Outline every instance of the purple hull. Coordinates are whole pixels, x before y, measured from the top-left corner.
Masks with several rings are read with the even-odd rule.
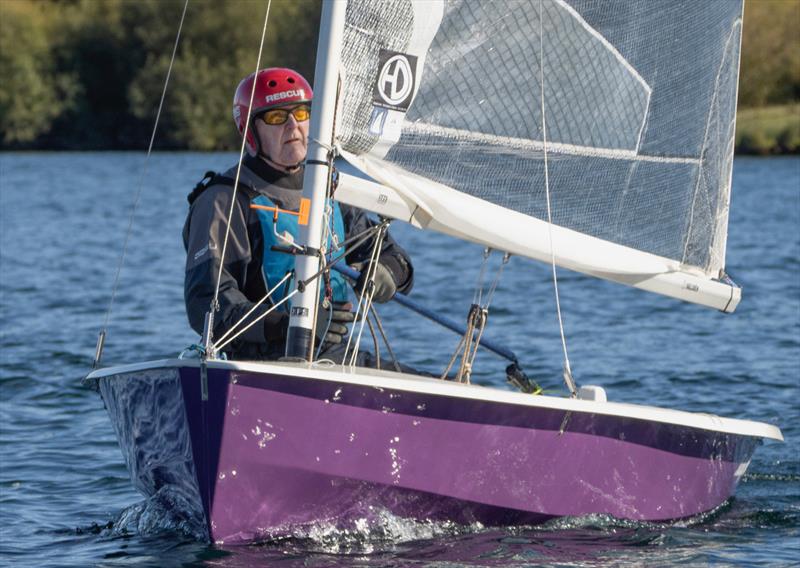
[[[621,415],[536,406],[399,389],[349,382],[346,374],[324,380],[275,373],[276,365],[267,372],[227,369],[208,369],[208,401],[202,401],[200,371],[195,367],[111,376],[98,381],[137,487],[150,495],[166,484],[177,486],[184,499],[203,511],[211,540],[232,543],[289,533],[293,527],[323,520],[338,522],[370,516],[376,507],[404,516],[490,524],[535,523],[557,516],[576,516],[596,513],[637,520],[668,520],[694,515],[717,507],[731,495],[761,438]]]

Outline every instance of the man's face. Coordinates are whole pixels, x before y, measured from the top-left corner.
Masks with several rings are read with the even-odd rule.
[[[307,140],[309,124],[309,120],[298,122],[292,113],[289,112],[287,121],[279,125],[268,125],[260,118],[255,119],[254,124],[261,146],[261,150],[275,163],[285,166],[294,166],[305,159],[307,151]],[[280,108],[291,109],[299,105],[288,105]]]

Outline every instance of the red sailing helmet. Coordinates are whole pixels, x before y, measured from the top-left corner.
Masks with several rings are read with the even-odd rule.
[[[287,68],[267,68],[251,74],[242,80],[236,90],[233,103],[233,117],[240,134],[244,132],[253,88],[255,87],[252,103],[252,109],[248,117],[254,117],[266,110],[273,107],[296,103],[309,102],[313,99],[313,91],[307,80],[301,75],[295,71]],[[254,154],[258,152],[258,142],[251,124],[248,129],[247,138],[248,150]]]

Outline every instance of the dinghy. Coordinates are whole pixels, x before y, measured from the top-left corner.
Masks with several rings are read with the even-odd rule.
[[[231,337],[214,338],[211,308],[199,356],[96,369],[87,378],[101,393],[135,486],[146,496],[168,491],[175,506],[202,520],[211,542],[247,542],[290,534],[298,527],[327,522],[344,525],[387,511],[402,517],[495,525],[538,523],[555,517],[600,514],[641,521],[669,521],[711,511],[730,498],[762,440],[782,440],[780,429],[769,424],[610,401],[601,386],[578,386],[571,373],[563,327],[565,396],[538,395],[512,354],[507,378],[523,392],[468,384],[477,349],[483,344],[491,293],[477,295],[464,327],[460,353],[441,353],[450,363],[440,379],[401,373],[315,360],[312,339],[320,276],[333,267],[321,255],[328,197],[371,211],[386,221],[396,220],[479,244],[491,250],[551,264],[557,293],[556,266],[730,313],[742,295],[724,271],[742,21],[742,0],[695,3],[637,1],[609,4],[583,0],[507,1],[365,0],[323,3],[304,194],[310,203],[308,226],[298,245],[286,362],[229,361],[220,356]],[[359,350],[364,324],[351,332],[353,354]],[[369,288],[357,303],[359,312],[371,312]]]

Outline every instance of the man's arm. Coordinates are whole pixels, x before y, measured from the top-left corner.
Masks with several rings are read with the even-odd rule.
[[[247,226],[247,198],[239,193],[233,213],[224,264],[220,273],[220,264],[233,188],[219,185],[208,188],[193,204],[184,231],[184,242],[187,253],[184,292],[187,313],[191,327],[201,335],[205,316],[213,299],[218,273],[220,278],[219,297],[219,311],[215,313],[214,337],[218,338],[239,321],[255,304],[243,292],[253,253]],[[240,336],[241,342],[262,343],[266,341],[278,341],[285,337],[288,315],[276,310],[264,318],[264,322],[253,326]],[[270,306],[262,305],[248,319],[253,319],[268,310]]]
[[[410,257],[394,240],[388,232],[384,239],[378,261],[389,270],[399,292],[407,294],[413,286],[413,267]],[[348,205],[340,204],[342,212],[347,239],[376,225],[374,221],[369,218],[363,210]],[[351,265],[369,261],[374,241],[374,236],[357,249],[347,254],[346,262]]]

